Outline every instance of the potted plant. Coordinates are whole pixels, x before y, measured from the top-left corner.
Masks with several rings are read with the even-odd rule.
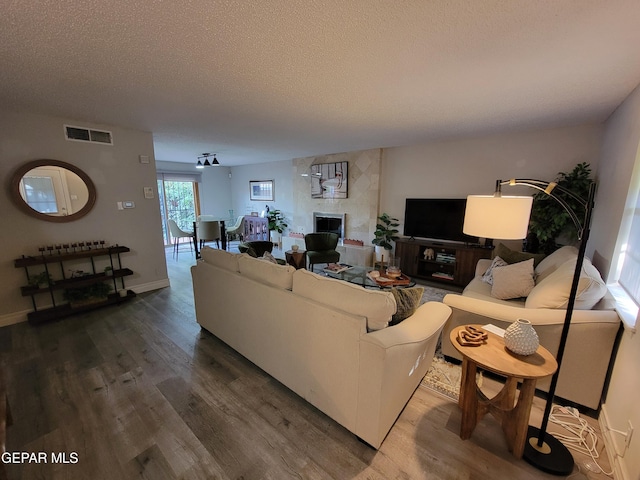
[[[560,203],[543,192],[534,194],[534,201],[532,207],[526,249],[534,254],[537,246],[542,253],[550,254],[559,247],[556,243],[558,237],[567,235],[570,240],[575,239],[576,233],[572,220]],[[584,162],[576,165],[571,172],[560,172],[556,180],[558,186],[568,190],[581,198],[587,198],[591,181],[591,169],[588,163]],[[584,217],[584,209],[581,204],[570,196],[555,189],[554,194],[561,197],[580,218]]]
[[[55,284],[50,274],[44,271],[36,275],[30,277],[28,282],[29,286],[36,287],[45,286],[49,286]]]
[[[376,247],[376,259],[379,261],[384,261],[385,249],[387,252],[387,260],[392,256],[390,252],[393,248],[391,242],[396,240],[400,237],[396,236],[399,232],[397,228],[399,225],[399,220],[385,213],[377,217],[378,220],[374,234],[375,238],[371,241]]]
[[[270,232],[271,241],[275,244],[280,245],[281,240],[281,236],[284,230],[288,225],[284,216],[281,211],[276,209],[277,210],[270,210],[267,214],[268,224],[268,228]]]
[[[83,306],[106,301],[111,290],[111,287],[108,283],[98,282],[94,284],[86,286],[74,288],[69,288],[64,290],[64,297],[69,303],[72,308],[75,308]]]

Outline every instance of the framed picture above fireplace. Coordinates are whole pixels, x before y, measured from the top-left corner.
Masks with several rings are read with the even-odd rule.
[[[348,161],[324,164],[311,165],[311,198],[325,198],[336,199],[347,198],[348,194]]]
[[[274,180],[255,180],[253,181],[249,181],[250,187],[250,201],[274,201]]]

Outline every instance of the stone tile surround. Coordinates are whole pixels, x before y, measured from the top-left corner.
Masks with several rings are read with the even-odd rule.
[[[374,235],[379,204],[379,186],[381,166],[382,149],[372,149],[360,151],[293,159],[294,189],[293,197],[295,208],[290,225],[290,230],[295,232],[308,233],[313,232],[313,212],[346,214],[345,227],[345,237],[363,241],[365,246],[370,246]],[[310,166],[316,164],[341,162],[348,161],[348,199],[311,199],[311,184],[310,177],[302,175],[310,172]]]

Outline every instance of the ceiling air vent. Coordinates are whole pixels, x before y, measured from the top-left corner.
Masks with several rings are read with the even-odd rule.
[[[111,145],[113,145],[112,137],[112,133],[108,131],[102,131],[96,130],[73,126],[65,125],[65,131],[66,139],[72,141],[78,141]]]

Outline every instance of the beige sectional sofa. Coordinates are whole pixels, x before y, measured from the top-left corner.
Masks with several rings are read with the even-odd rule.
[[[205,247],[200,260],[191,268],[197,320],[200,325],[374,448],[379,447],[430,366],[441,331],[451,312],[450,308],[441,303],[429,302],[422,305],[408,318],[397,325],[386,327],[397,308],[392,293],[364,288],[291,267],[278,265],[243,254],[238,255]]]
[[[483,281],[483,276],[491,264],[492,260],[480,260],[477,265],[475,277],[460,295],[450,294],[445,296],[444,303],[452,308],[453,312],[443,331],[442,351],[446,356],[461,359],[461,357],[448,340],[450,331],[458,325],[491,323],[505,329],[520,317],[532,321],[540,340],[540,344],[556,356],[566,312],[566,308],[578,251],[573,247],[567,246],[556,251],[541,261],[534,270],[534,286],[526,298],[503,300],[492,296],[493,286]],[[568,337],[556,391],[557,396],[592,409],[598,409],[616,340],[621,324],[612,299],[606,292],[606,287],[599,274],[589,260],[585,259]],[[548,392],[550,379],[538,381],[537,388]],[[511,283],[507,277],[507,289],[512,287]]]

